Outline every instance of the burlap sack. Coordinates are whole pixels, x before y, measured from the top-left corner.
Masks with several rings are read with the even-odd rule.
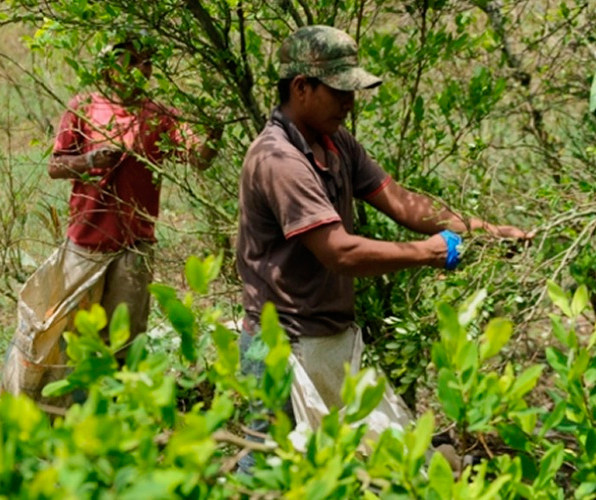
[[[62,338],[63,332],[74,329],[74,316],[79,309],[88,309],[92,303],[100,302],[103,289],[103,282],[106,270],[116,254],[89,253],[67,241],[49,257],[26,282],[19,296],[17,329],[7,351],[2,376],[2,389],[13,394],[25,393],[33,399],[41,403],[65,407],[70,403],[69,398],[42,398],[41,393],[44,386],[50,382],[64,378],[68,371],[65,342]]]

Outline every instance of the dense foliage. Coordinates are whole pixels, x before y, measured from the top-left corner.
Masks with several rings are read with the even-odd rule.
[[[236,376],[239,355],[236,335],[217,321],[218,311],[195,309],[192,296],[204,290],[217,268],[217,259],[188,259],[185,276],[195,293],[179,300],[174,289],[160,284],[152,290],[169,317],[173,328],[182,336],[181,356],[188,371],[182,374],[171,371],[167,355],[148,349],[146,334],[136,338],[121,369],[113,355],[129,337],[126,307],[119,309],[110,322],[110,344],[104,346],[99,333],[106,325],[105,312],[97,305],[77,315],[77,332],[66,335],[73,370],[66,380],[47,385],[45,395],[58,395],[76,389],[85,391],[86,400],[51,421],[28,398],[5,395],[0,399],[0,492],[11,498],[35,499],[94,498],[266,498],[463,499],[527,499],[594,498],[596,494],[593,411],[596,404],[594,334],[587,343],[578,338],[574,323],[588,305],[587,289],[581,286],[570,301],[557,285],[549,284],[550,294],[564,316],[552,315],[553,331],[561,344],[547,350],[547,359],[553,383],[551,411],[526,401],[546,366],[536,363],[519,373],[511,363],[494,370],[485,367],[510,339],[513,324],[503,319],[493,319],[477,339],[470,338],[468,326],[475,321],[485,296],[479,295],[457,311],[444,303],[439,309],[441,340],[433,345],[433,360],[439,372],[437,394],[446,415],[461,434],[463,441],[499,436],[510,452],[494,453],[456,478],[442,453],[427,454],[434,428],[433,412],[428,412],[406,433],[388,429],[363,455],[364,418],[379,401],[379,394],[362,373],[346,379],[342,391],[346,411],[333,410],[314,433],[292,427],[282,408],[290,390],[291,374],[288,370],[289,343],[270,304],[262,314],[265,372],[262,378]],[[207,376],[214,393],[185,412],[178,410],[177,387],[195,383]],[[262,444],[244,439],[230,432],[246,418],[272,418],[271,437]],[[234,471],[238,458],[251,449],[257,459],[254,475],[248,477]],[[239,412],[240,402],[261,401],[270,413],[256,415]],[[184,341],[188,334],[199,337],[199,343]],[[191,369],[200,358],[200,375]],[[217,354],[205,357],[211,347]]]
[[[0,280],[0,321],[5,339],[10,336],[16,292],[27,275],[63,238],[68,186],[47,185],[42,180],[55,122],[73,92],[102,86],[101,72],[115,63],[103,54],[106,46],[134,31],[156,50],[154,80],[145,89],[156,100],[176,106],[200,134],[217,122],[226,124],[216,165],[199,178],[184,165],[167,165],[158,172],[166,179],[159,232],[158,278],[204,294],[217,266],[214,259],[191,259],[185,283],[179,282],[180,267],[190,253],[222,255],[222,271],[210,294],[201,297],[199,310],[189,296],[182,300],[172,288],[154,285],[153,331],[137,343],[122,371],[111,356],[126,334],[125,318],[115,320],[111,347],[99,346],[94,332],[104,320],[97,309],[79,318],[80,336],[69,336],[71,354],[78,367],[56,391],[87,388],[88,402],[51,423],[26,400],[2,398],[2,491],[21,491],[22,498],[81,497],[85,484],[91,498],[140,494],[133,488],[187,498],[286,493],[289,497],[442,498],[590,498],[594,490],[593,341],[585,339],[586,303],[596,303],[593,253],[596,119],[588,112],[588,93],[593,72],[596,7],[587,0],[542,1],[484,0],[319,0],[237,1],[163,0],[151,2],[71,0],[11,0],[0,5],[0,21],[7,36],[0,45],[0,92],[6,105],[0,116]],[[432,418],[424,417],[409,439],[383,438],[368,459],[355,453],[361,431],[350,431],[335,413],[309,442],[306,455],[295,452],[287,437],[291,429],[279,411],[269,459],[259,462],[260,473],[245,483],[232,474],[238,427],[249,399],[264,398],[275,411],[289,388],[284,368],[287,348],[273,325],[270,346],[280,351],[266,387],[232,377],[237,361],[234,334],[217,323],[217,315],[236,319],[239,313],[233,249],[237,211],[237,177],[245,151],[276,103],[276,48],[295,27],[316,23],[333,24],[357,38],[364,66],[385,79],[378,91],[362,92],[348,126],[376,160],[405,186],[437,196],[462,213],[539,231],[530,248],[477,235],[466,239],[464,267],[450,274],[424,269],[358,281],[358,311],[369,347],[368,361],[382,364],[389,378],[415,406],[417,391],[425,396],[418,407],[433,407],[442,428],[454,421],[460,453],[473,449],[488,460],[455,483],[440,456],[433,458],[427,474],[422,473],[423,453],[433,431]],[[416,237],[359,203],[357,231],[370,237],[403,240]],[[549,293],[566,320],[553,316],[548,328]],[[432,395],[435,386],[441,408]]]

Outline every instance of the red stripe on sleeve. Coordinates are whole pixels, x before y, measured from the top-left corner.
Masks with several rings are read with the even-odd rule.
[[[375,196],[383,190],[390,183],[392,179],[390,175],[388,175],[385,180],[381,183],[382,184],[370,193],[363,197],[364,200],[369,200]]]
[[[288,239],[295,236],[309,231],[316,228],[330,223],[337,222],[341,222],[341,218],[337,216],[331,218],[323,220],[301,228],[294,230],[284,236]]]

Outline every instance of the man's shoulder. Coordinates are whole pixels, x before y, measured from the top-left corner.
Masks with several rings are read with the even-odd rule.
[[[346,128],[342,126],[334,133],[330,137],[333,143],[338,150],[343,151],[349,152],[353,149],[354,145],[358,144],[357,140]]]
[[[301,163],[307,162],[307,158],[292,144],[283,128],[269,121],[266,126],[256,139],[253,141],[248,150],[245,159],[245,165],[251,165],[255,167],[264,163],[267,164],[275,163],[281,166],[287,166],[287,162],[297,161]]]
[[[72,111],[73,110],[77,110],[83,107],[91,104],[97,100],[96,94],[89,92],[82,92],[73,96],[68,100],[67,105],[67,109]]]
[[[145,111],[156,115],[174,119],[181,118],[182,114],[178,109],[173,106],[167,105],[154,100],[149,98],[145,98],[141,103],[139,107]]]

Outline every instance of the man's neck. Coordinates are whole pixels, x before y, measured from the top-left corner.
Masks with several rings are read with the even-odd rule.
[[[307,126],[305,122],[300,118],[299,114],[295,112],[288,103],[280,105],[281,111],[287,118],[293,122],[293,123],[303,136],[306,141],[312,149],[318,142],[320,138],[318,133],[311,128]]]
[[[109,98],[110,101],[123,107],[124,108],[133,108],[141,106],[146,99],[146,96],[144,92],[132,92],[128,94],[128,95],[115,89],[107,91],[105,95]]]

